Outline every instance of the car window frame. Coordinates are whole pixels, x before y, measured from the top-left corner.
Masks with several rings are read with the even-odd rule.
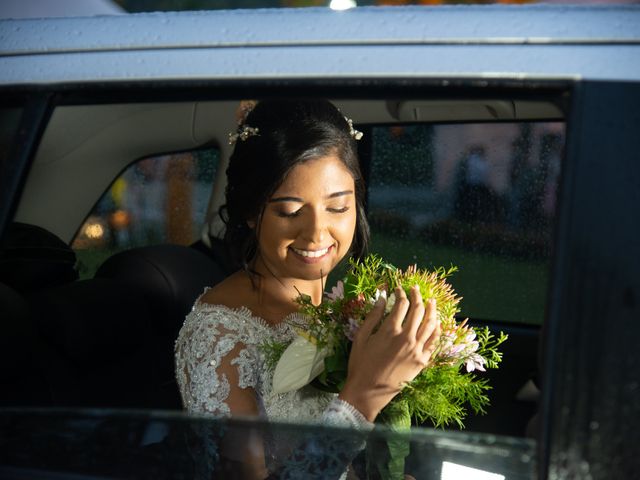
[[[541,359],[544,374],[541,407],[543,425],[538,446],[540,478],[579,477],[589,473],[595,478],[629,478],[640,469],[639,457],[626,447],[633,433],[637,437],[637,414],[640,409],[636,364],[638,355],[626,356],[621,345],[626,341],[633,347],[640,336],[640,324],[637,320],[637,300],[640,289],[640,222],[628,222],[637,206],[638,186],[632,179],[640,179],[640,164],[637,160],[640,143],[637,127],[640,122],[640,82],[590,80],[575,83],[572,92],[566,134],[566,152],[560,180],[554,242],[555,251],[551,274]],[[626,360],[626,368],[610,369],[602,363]],[[597,185],[603,183],[617,186],[604,191],[610,195],[601,196]],[[620,397],[620,405],[611,409],[611,394]],[[615,152],[619,155],[613,160],[603,154]],[[628,457],[612,461],[621,452]],[[612,332],[618,332],[622,336],[612,340]],[[606,327],[602,325],[603,314],[607,319]],[[603,285],[608,295],[603,295]]]
[[[53,88],[44,90],[30,99],[21,123],[26,129],[20,148],[11,153],[17,167],[3,166],[0,170],[0,178],[11,179],[12,192],[6,195],[10,201],[0,203],[0,229],[4,228],[6,222],[15,208],[20,189],[53,106],[52,99],[57,92],[56,104],[107,102],[145,98],[156,101],[160,98],[198,98],[217,99],[266,97],[283,95],[294,96],[304,93],[308,96],[326,97],[364,98],[378,96],[388,97],[396,92],[404,97],[442,92],[442,88],[462,97],[482,89],[483,94],[497,91],[507,95],[509,91],[546,90],[559,94],[567,106],[566,111],[569,116],[566,133],[567,149],[560,181],[553,256],[546,318],[548,341],[545,346],[545,381],[543,389],[543,430],[538,446],[540,454],[538,471],[540,479],[564,471],[567,460],[560,456],[575,446],[576,436],[583,437],[587,415],[582,412],[577,420],[566,424],[565,414],[557,409],[566,407],[567,401],[578,398],[583,392],[570,381],[582,351],[592,349],[588,338],[578,337],[578,342],[569,346],[568,340],[577,327],[590,327],[595,333],[599,326],[594,319],[583,325],[577,315],[569,314],[573,305],[578,304],[584,309],[597,300],[593,298],[578,299],[574,296],[566,297],[562,294],[569,288],[566,275],[572,242],[576,240],[576,232],[572,230],[573,215],[579,215],[579,221],[585,221],[584,214],[579,214],[581,197],[576,196],[576,183],[585,178],[586,172],[580,172],[580,141],[593,127],[584,129],[581,118],[587,105],[593,103],[594,91],[604,84],[614,87],[632,83],[609,81],[560,81],[526,80],[519,81],[494,79],[460,81],[457,86],[443,87],[442,79],[412,79],[357,80],[349,79],[335,82],[291,80],[249,81],[239,86],[234,82],[165,82],[158,86],[157,82],[143,82],[103,86],[66,86],[63,93]],[[588,391],[590,400],[597,400],[605,393],[606,387]],[[640,337],[640,322],[636,322],[626,335]],[[607,120],[615,120],[613,125],[620,125],[620,119],[605,115],[599,125],[604,128]],[[611,267],[599,260],[592,275]],[[630,287],[632,292],[640,291],[639,276]],[[637,226],[624,237],[630,239],[639,232]],[[590,451],[591,459],[603,460],[596,451]],[[617,377],[611,376],[607,381],[611,386]],[[153,92],[145,91],[150,86],[154,86]],[[186,94],[185,87],[194,87]],[[12,89],[1,89],[6,94]],[[7,170],[11,176],[4,175]]]
[[[9,92],[0,92],[0,100],[3,106],[17,106],[22,108],[20,122],[6,158],[6,162],[0,161],[0,240],[10,220],[14,216],[27,176],[30,166],[34,159],[42,135],[53,111],[53,94],[45,92],[31,94],[19,93],[15,95]]]

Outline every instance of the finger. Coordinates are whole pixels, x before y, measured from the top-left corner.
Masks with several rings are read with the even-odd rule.
[[[405,292],[401,286],[397,286],[394,291],[395,297],[395,303],[392,309],[384,320],[383,327],[393,332],[400,332],[402,328],[402,324],[409,309],[410,304]]]
[[[437,308],[435,299],[430,299],[426,304],[424,317],[417,331],[416,338],[419,343],[426,343],[436,327],[439,324],[437,316]]]
[[[365,342],[369,337],[376,326],[381,320],[383,316],[386,303],[386,297],[380,296],[374,305],[373,309],[366,316],[364,321],[358,330],[354,340],[354,344],[357,343]]]
[[[433,354],[437,350],[440,338],[441,332],[441,327],[440,322],[437,322],[435,327],[428,339],[425,343],[424,347],[423,352],[426,356],[425,361],[429,362]]]
[[[425,308],[419,288],[416,284],[410,291],[410,300],[411,304],[405,320],[404,327],[410,335],[410,338],[416,338],[416,334],[420,325],[422,322],[426,312]]]

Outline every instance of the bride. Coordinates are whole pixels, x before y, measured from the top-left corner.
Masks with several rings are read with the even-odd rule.
[[[175,346],[176,374],[184,408],[191,412],[223,416],[248,416],[280,421],[347,426],[363,430],[371,429],[376,416],[393,397],[426,366],[438,340],[439,329],[433,301],[424,303],[417,288],[411,290],[408,297],[402,289],[395,291],[396,303],[384,318],[384,299],[380,299],[357,333],[349,359],[347,381],[338,395],[316,391],[310,386],[285,394],[272,393],[272,373],[266,366],[260,347],[267,341],[293,339],[295,334],[288,321],[297,315],[295,297],[304,292],[319,304],[327,275],[346,255],[362,256],[366,250],[369,230],[363,207],[365,190],[356,152],[356,140],[363,136],[330,102],[322,100],[267,100],[257,103],[230,138],[235,145],[227,173],[226,205],[220,210],[226,224],[225,239],[241,269],[216,286],[205,291],[186,318]],[[233,449],[246,477],[261,478],[287,467],[281,462],[292,450],[283,438],[270,442],[236,442]]]

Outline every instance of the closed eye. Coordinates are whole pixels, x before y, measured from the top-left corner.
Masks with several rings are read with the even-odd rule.
[[[350,207],[346,206],[345,207],[339,208],[328,208],[327,210],[332,213],[344,213],[348,211]]]
[[[282,211],[277,211],[277,215],[284,218],[291,218],[296,217],[300,214],[301,210],[302,209],[299,209],[292,212]]]

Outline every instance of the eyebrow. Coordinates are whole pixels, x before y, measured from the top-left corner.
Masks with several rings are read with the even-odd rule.
[[[291,202],[304,203],[303,199],[299,197],[287,196],[280,197],[276,197],[269,199],[268,203],[285,202]],[[327,196],[326,198],[334,198],[347,195],[353,194],[353,190],[347,190],[335,192]]]

